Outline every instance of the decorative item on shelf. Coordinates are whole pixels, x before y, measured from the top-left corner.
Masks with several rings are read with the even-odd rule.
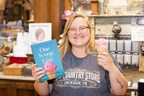
[[[104,8],[105,8],[104,4],[104,0],[99,0],[99,13],[100,15],[104,15]]]
[[[92,11],[91,15],[99,15],[99,0],[88,0],[91,2],[92,6]]]
[[[1,38],[0,40],[0,49],[3,48],[4,44],[4,42]]]
[[[108,7],[108,0],[104,0],[104,14],[108,14],[108,10],[109,12]]]
[[[8,62],[10,62],[8,57],[3,57],[3,62],[0,66],[0,71],[3,70],[4,67],[9,65],[10,63]]]
[[[66,19],[66,20],[70,18],[75,12],[74,12],[71,10],[65,10],[63,15],[62,15],[61,19]]]
[[[4,66],[9,64],[9,59],[7,57],[7,53],[8,55],[11,51],[12,50],[12,46],[9,45],[5,43],[3,39],[0,39],[0,70],[3,70],[3,66]]]
[[[24,41],[24,33],[22,32],[18,32],[17,35],[16,45],[13,46],[13,56],[9,56],[10,62],[10,64],[14,64],[15,63],[20,64],[24,64],[28,62],[26,53],[25,50],[26,52],[26,47]],[[28,40],[28,37],[27,38]]]
[[[28,61],[27,57],[17,57],[11,56],[9,57],[10,63],[11,64],[15,64],[13,63],[22,64],[28,63]]]
[[[141,42],[140,47],[140,53],[139,56],[140,54],[139,58],[140,56],[139,61],[139,71],[144,71],[144,42]]]
[[[4,59],[2,55],[0,55],[0,70],[2,70],[2,65],[4,61]]]
[[[116,20],[115,22],[114,20],[113,25],[112,32],[113,32],[115,37],[117,38],[117,37],[121,31],[121,27]]]
[[[25,50],[26,49],[24,43],[24,36],[23,32],[18,32],[17,35],[16,45],[13,46],[13,53],[14,57],[26,57]],[[27,39],[28,39],[28,38],[27,37]]]
[[[26,76],[32,76],[32,71],[31,73],[32,69],[31,71],[32,65],[34,63],[28,63],[30,64],[25,64],[24,66],[24,70],[23,75]]]
[[[16,5],[20,5],[23,6],[25,10],[31,10],[32,8],[32,2],[35,2],[32,0],[17,0],[13,3]]]
[[[5,75],[9,75],[22,76],[24,72],[24,65],[20,65],[15,63],[16,64],[9,65],[4,67],[3,70],[3,74]]]
[[[4,48],[3,46],[1,50],[0,48],[0,54],[7,54],[11,52],[12,48],[10,45],[4,45]]]
[[[34,10],[31,10],[29,16],[29,20],[28,21],[29,23],[33,23],[34,21]]]
[[[71,10],[65,10],[64,13],[61,18],[61,32],[60,32],[62,35],[65,25],[65,24],[67,20],[68,19],[74,14],[76,13]]]
[[[141,53],[144,57],[144,42],[141,42],[141,46],[140,51],[141,49]]]
[[[27,62],[29,63],[33,63],[34,61],[33,55],[31,54],[26,54],[27,56]]]
[[[71,2],[71,10],[73,10],[75,12],[80,10],[82,8],[80,7],[84,7],[82,6],[87,3],[87,0],[70,0]]]
[[[138,25],[144,25],[144,18],[140,18],[136,19],[135,23]]]

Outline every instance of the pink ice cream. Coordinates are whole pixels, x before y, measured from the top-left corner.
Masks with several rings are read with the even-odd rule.
[[[46,62],[44,66],[44,70],[47,72],[52,72],[56,70],[57,66],[55,65],[51,62]]]
[[[108,51],[108,47],[107,42],[105,39],[101,38],[97,40],[95,40],[95,45],[97,49],[99,55],[101,52]]]
[[[50,79],[54,79],[55,77],[55,71],[57,68],[58,67],[51,62],[46,62],[44,66],[44,69],[47,74],[49,78]]]

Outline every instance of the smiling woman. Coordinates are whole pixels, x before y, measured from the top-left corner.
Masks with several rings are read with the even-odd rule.
[[[38,79],[36,79],[35,84],[35,88],[37,92],[41,95],[46,95],[51,94],[51,96],[96,96],[94,95],[101,96],[108,96],[112,93],[116,95],[124,95],[127,89],[127,81],[126,79],[121,72],[120,69],[119,65],[116,60],[112,57],[108,51],[101,52],[101,54],[96,54],[96,56],[91,55],[90,52],[91,49],[94,48],[95,42],[94,36],[94,32],[92,31],[91,26],[86,16],[82,14],[76,13],[71,16],[67,21],[65,25],[64,31],[62,34],[62,41],[59,45],[59,50],[62,62],[64,67],[65,75],[60,78],[53,80],[52,79],[53,84],[50,84],[51,81],[40,83],[39,80],[43,75],[43,71],[44,70],[35,68],[32,70],[34,78],[36,78],[35,74],[39,75]],[[32,66],[35,67],[36,65]],[[77,90],[72,90],[75,89]]]

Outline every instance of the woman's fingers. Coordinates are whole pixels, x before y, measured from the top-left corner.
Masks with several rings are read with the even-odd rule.
[[[39,82],[39,80],[44,74],[45,73],[43,69],[41,68],[36,68],[36,64],[33,64],[31,70],[32,68],[32,75],[34,79],[38,82]]]
[[[103,52],[99,55],[98,56],[98,62],[102,63],[107,59],[108,55],[108,53],[107,52]]]
[[[111,61],[112,61],[110,56],[108,52],[103,52],[99,55],[98,56],[98,60],[97,58],[98,62],[99,66],[100,64],[105,70],[106,68],[106,70],[110,68],[112,63]]]

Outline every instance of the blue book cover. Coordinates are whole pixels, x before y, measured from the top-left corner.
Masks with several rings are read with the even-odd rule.
[[[64,76],[64,72],[62,62],[60,56],[59,49],[58,51],[58,46],[56,40],[48,40],[50,41],[46,41],[44,42],[31,45],[32,52],[34,59],[34,60],[37,65],[37,67],[40,67],[44,69],[45,71],[45,73],[43,77],[41,79],[40,77],[40,82],[45,82],[43,81],[50,80],[56,78],[58,78],[62,76]]]

